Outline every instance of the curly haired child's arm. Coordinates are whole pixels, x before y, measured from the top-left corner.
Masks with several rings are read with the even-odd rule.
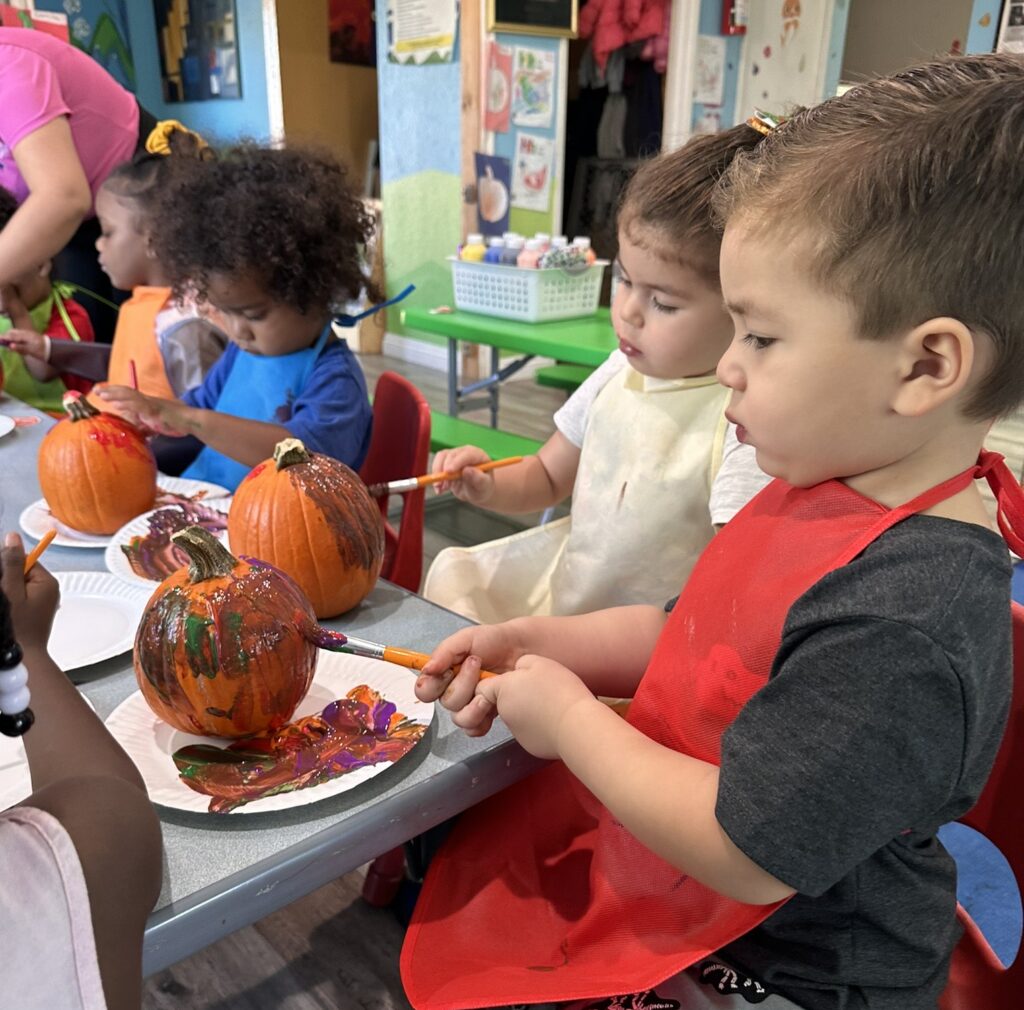
[[[156,433],[174,436],[191,435],[217,451],[247,466],[253,466],[272,456],[276,443],[290,436],[289,430],[280,425],[245,419],[212,410],[194,407],[180,401],[147,396],[125,386],[104,386],[96,391],[99,397],[136,422]]]
[[[518,464],[485,472],[475,468],[490,459],[484,451],[475,446],[465,446],[438,452],[434,458],[432,472],[462,471],[460,479],[435,485],[437,492],[451,490],[457,498],[500,512],[511,514],[536,511],[558,504],[571,494],[579,464],[580,450],[557,430],[535,455],[527,456]]]

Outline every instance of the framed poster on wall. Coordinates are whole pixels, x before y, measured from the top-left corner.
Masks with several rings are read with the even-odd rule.
[[[525,34],[574,38],[578,35],[578,0],[487,0],[487,31],[492,32],[498,31]]]

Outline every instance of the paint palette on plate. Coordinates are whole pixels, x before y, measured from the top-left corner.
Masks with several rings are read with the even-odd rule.
[[[170,541],[173,534],[191,525],[200,525],[226,542],[227,517],[231,501],[230,497],[205,501],[184,501],[162,506],[133,519],[113,535],[105,551],[104,560],[109,571],[123,580],[152,590],[169,575],[189,562],[186,553]]]
[[[321,651],[312,687],[292,718],[292,730],[280,734],[276,745],[253,739],[238,747],[232,741],[189,735],[170,726],[155,715],[137,690],[106,719],[107,727],[138,767],[153,803],[190,812],[246,814],[282,810],[330,798],[366,782],[405,757],[425,735],[434,715],[434,705],[415,698],[415,676],[405,669],[371,658]],[[319,747],[330,731],[335,738]]]

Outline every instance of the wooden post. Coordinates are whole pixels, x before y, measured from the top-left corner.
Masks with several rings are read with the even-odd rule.
[[[463,191],[462,216],[462,237],[477,229],[477,208],[475,154],[480,148],[481,134],[481,83],[482,11],[484,0],[462,0],[459,16],[461,95],[461,176]],[[464,381],[472,381],[480,377],[480,350],[478,345],[463,343],[461,347],[461,373]]]

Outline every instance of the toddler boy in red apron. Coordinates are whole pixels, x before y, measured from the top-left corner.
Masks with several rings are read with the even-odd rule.
[[[999,745],[1011,694],[1010,567],[1005,543],[991,528],[975,481],[987,477],[1001,502],[1001,530],[1018,554],[1024,547],[1024,495],[999,457],[980,449],[990,423],[1024,398],[1024,312],[1016,295],[1024,276],[1016,244],[1024,228],[1024,177],[1015,169],[1024,154],[1024,65],[1014,57],[991,55],[929,64],[865,85],[791,119],[726,176],[718,201],[725,223],[720,278],[737,334],[717,371],[732,392],[728,415],[774,481],[711,541],[668,617],[656,607],[629,607],[570,618],[531,618],[463,630],[440,645],[416,687],[422,698],[440,697],[458,725],[479,735],[499,716],[528,751],[557,763],[464,815],[430,869],[402,954],[403,982],[417,1010],[574,1001],[581,1007],[798,1007],[804,1010],[935,1010],[957,938],[954,865],[935,837],[938,826],[967,812],[982,789]],[[635,697],[625,722],[594,699],[597,694]],[[504,674],[478,682],[481,665]]]

